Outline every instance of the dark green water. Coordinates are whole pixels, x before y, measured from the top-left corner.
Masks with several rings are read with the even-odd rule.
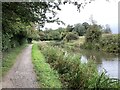
[[[100,74],[104,69],[105,69],[107,73],[105,74],[107,75],[111,78],[119,78],[120,80],[120,57],[119,57],[116,55],[106,53],[102,52],[87,50],[80,50],[80,52],[82,55],[81,54],[81,59],[79,59],[83,62],[81,63],[87,63],[88,61],[88,60],[92,59],[90,60],[94,60],[94,61],[97,65],[97,67]]]

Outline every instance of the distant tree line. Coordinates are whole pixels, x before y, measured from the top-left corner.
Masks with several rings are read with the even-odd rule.
[[[39,30],[40,41],[41,39],[42,41],[45,40],[59,40],[57,41],[64,40],[68,41],[71,40],[75,40],[79,38],[79,36],[84,36],[88,34],[90,34],[90,29],[91,27],[95,27],[94,30],[99,29],[101,33],[104,33],[102,34],[107,33],[111,33],[111,30],[109,25],[108,24],[104,27],[100,25],[95,24],[91,25],[89,23],[85,22],[81,24],[82,23],[80,23],[73,25],[69,25],[65,28],[61,28],[63,27],[53,30],[54,29],[49,29],[43,30],[45,31]]]

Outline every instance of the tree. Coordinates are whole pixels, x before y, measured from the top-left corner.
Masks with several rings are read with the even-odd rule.
[[[66,29],[67,32],[72,32],[74,28],[73,27],[72,25],[68,25]]]
[[[77,32],[79,36],[83,36],[86,32],[86,30],[84,26],[81,24],[79,23],[74,26],[74,30],[72,30]]]
[[[73,40],[75,40],[79,38],[77,35],[71,32],[68,32],[65,37],[64,39],[68,41]]]
[[[85,27],[86,31],[89,27],[89,24],[86,22],[85,22],[81,24]]]
[[[57,13],[56,12],[55,10],[61,10],[59,6],[62,4],[64,4],[65,6],[66,3],[73,4],[76,6],[77,6],[78,9],[80,9],[80,7],[84,7],[88,2],[91,2],[91,0],[87,1],[85,1],[85,3],[80,2],[80,3],[73,1],[69,0],[68,2],[67,0],[65,1],[57,0],[59,1],[54,1],[48,2],[50,1],[33,2],[3,2],[2,5],[3,10],[2,12],[4,13],[2,13],[5,18],[1,19],[4,21],[9,21],[13,22],[20,21],[23,23],[27,23],[34,22],[39,23],[39,26],[44,26],[45,22],[50,23],[50,22],[54,22],[56,21],[59,25],[61,21],[62,22],[63,21],[58,20],[60,19],[55,17]],[[48,13],[50,14],[45,14]]]
[[[86,34],[85,39],[86,43],[99,43],[101,37],[101,33],[102,33],[99,27],[97,26],[99,25],[93,24],[95,25],[91,25],[87,31]]]
[[[3,47],[7,47],[3,45],[8,45],[8,47],[6,49],[10,47],[13,46],[10,44],[9,46],[8,43],[10,43],[14,40],[12,39],[18,38],[19,40],[15,40],[15,42],[23,41],[25,41],[24,39],[30,38],[26,36],[28,35],[24,33],[28,32],[27,31],[27,26],[31,26],[31,23],[37,24],[40,26],[38,27],[43,27],[45,23],[49,23],[56,22],[59,24],[64,22],[60,21],[58,17],[56,17],[56,10],[61,10],[59,6],[62,4],[64,4],[65,5],[66,3],[73,4],[78,7],[77,8],[80,12],[80,8],[85,6],[88,3],[92,1],[93,0],[85,1],[84,3],[80,2],[78,2],[70,0],[66,1],[68,0],[62,1],[63,0],[54,1],[50,1],[52,2],[40,0],[40,2],[2,2],[2,37],[5,39],[2,39],[2,41]],[[22,38],[21,41],[20,38],[21,38]],[[50,14],[45,14],[48,13]],[[5,51],[5,48],[3,48],[4,49]],[[21,27],[22,25],[22,29]]]
[[[39,31],[39,36],[41,41],[46,40],[46,36],[44,32],[43,31]]]
[[[110,26],[111,25],[106,24],[105,26],[104,33],[112,33]]]
[[[39,37],[35,30],[30,29],[34,27],[32,25],[37,23],[42,27],[43,27],[45,22],[55,22],[53,21],[59,22],[58,18],[55,17],[56,13],[54,10],[56,8],[60,10],[57,3],[43,2],[3,2],[2,5],[2,17],[3,15],[2,22],[2,43],[4,48],[3,49],[4,51],[10,49],[10,48],[18,46],[22,44],[27,39],[31,41],[33,39],[39,38]],[[48,12],[53,14],[50,16],[46,15],[47,11]],[[54,9],[51,8],[55,7],[54,8]]]

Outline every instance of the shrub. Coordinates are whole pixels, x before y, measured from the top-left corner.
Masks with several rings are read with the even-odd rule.
[[[101,47],[99,43],[93,43],[87,42],[89,43],[85,43],[80,46],[81,48],[91,50],[101,50]]]
[[[78,35],[71,32],[69,32],[65,37],[64,39],[68,41],[73,40],[77,40],[79,38]]]
[[[2,51],[5,52],[6,50],[6,52],[11,50],[16,47],[20,46],[26,43],[27,43],[27,41],[25,37],[21,35],[18,35],[6,34],[3,33],[2,36]]]
[[[106,51],[112,53],[119,53],[119,48],[120,50],[119,45],[120,38],[119,40],[120,36],[120,35],[109,35],[102,37],[102,38],[100,42],[100,46],[101,45],[103,51]]]
[[[89,42],[90,43],[94,43],[92,42],[97,43],[100,41],[101,36],[101,32],[98,26],[97,25],[94,25],[90,26],[86,33],[85,38],[86,43]]]
[[[76,31],[77,32],[79,36],[83,36],[86,32],[85,26],[79,23],[77,24],[76,24],[73,30],[74,31]]]

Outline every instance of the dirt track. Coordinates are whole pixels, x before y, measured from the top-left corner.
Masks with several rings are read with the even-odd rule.
[[[3,77],[2,82],[2,88],[38,88],[38,86],[35,73],[33,69],[33,67],[31,59],[31,51],[32,45],[29,45],[29,46],[25,48],[22,52],[17,58],[16,62],[13,66],[11,70],[9,71],[5,77]]]

